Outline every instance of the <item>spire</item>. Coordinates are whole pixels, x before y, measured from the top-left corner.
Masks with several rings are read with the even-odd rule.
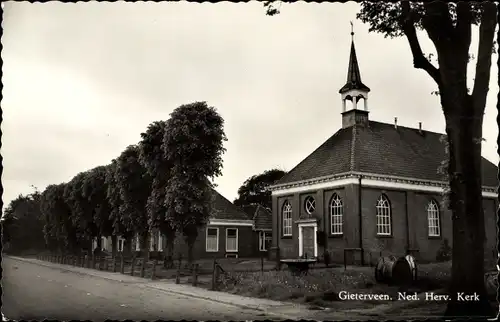
[[[368,92],[371,90],[367,86],[362,83],[361,78],[359,67],[356,54],[354,43],[354,38],[353,25],[351,21],[351,36],[352,40],[351,43],[351,47],[347,77],[347,81],[345,85],[340,89],[339,93],[344,93],[350,90],[356,89]]]

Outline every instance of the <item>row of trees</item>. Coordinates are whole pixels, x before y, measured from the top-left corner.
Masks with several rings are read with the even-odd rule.
[[[211,212],[212,200],[214,196],[212,179],[221,175],[222,166],[223,142],[227,140],[223,129],[224,121],[214,108],[209,106],[204,102],[196,102],[191,104],[183,105],[174,110],[167,121],[157,121],[150,124],[145,132],[141,134],[141,141],[137,144],[128,146],[120,155],[109,164],[101,166],[79,173],[68,182],[50,185],[41,193],[30,195],[31,205],[38,205],[38,211],[46,246],[52,250],[76,253],[92,247],[92,241],[96,238],[99,249],[102,236],[112,236],[113,256],[117,249],[117,236],[122,236],[125,240],[125,247],[129,247],[134,236],[139,236],[141,250],[146,257],[149,253],[149,233],[155,229],[167,237],[166,255],[172,255],[174,240],[177,233],[184,236],[188,249],[188,260],[192,261],[192,249],[199,227],[205,224]],[[4,224],[15,220],[15,216],[5,217]],[[14,208],[18,207],[11,203]]]

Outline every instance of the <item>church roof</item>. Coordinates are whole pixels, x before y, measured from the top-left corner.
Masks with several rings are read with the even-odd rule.
[[[371,90],[367,86],[362,83],[361,78],[360,71],[356,54],[354,43],[352,40],[350,54],[348,71],[346,84],[339,90],[341,94],[353,89],[363,90],[368,92]]]
[[[275,184],[278,185],[349,172],[361,172],[374,174],[395,176],[432,181],[445,181],[444,175],[437,173],[442,161],[446,159],[444,143],[440,139],[443,134],[432,132],[405,127],[399,126],[395,128],[394,124],[369,121],[369,126],[352,126],[338,131]],[[498,187],[497,173],[498,169],[495,165],[482,157],[482,186]]]

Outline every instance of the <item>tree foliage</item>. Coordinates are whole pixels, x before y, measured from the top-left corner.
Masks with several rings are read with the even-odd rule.
[[[43,218],[40,209],[40,193],[37,191],[28,195],[20,195],[15,199],[11,201],[5,210],[4,218],[2,218],[2,240],[5,251],[13,253],[21,253],[26,251],[39,250],[43,247],[44,243],[43,228]]]
[[[113,232],[113,224],[110,218],[111,207],[107,197],[107,170],[106,166],[98,166],[88,172],[83,185],[84,194],[87,199],[89,206],[93,213],[93,221],[95,224],[98,231],[98,235],[103,236],[111,236]]]
[[[78,234],[77,239],[91,239],[98,236],[99,231],[95,222],[94,221],[93,210],[87,196],[90,193],[84,189],[89,189],[85,182],[89,172],[80,172],[67,183],[64,193],[64,197],[70,208],[71,212],[71,219],[76,228]]]
[[[137,145],[130,145],[122,153],[117,160],[116,182],[119,190],[122,203],[119,210],[122,218],[122,222],[126,229],[138,233],[141,237],[142,250],[147,252],[147,237],[149,230],[148,218],[146,211],[147,200],[151,192],[152,177],[147,172],[145,167],[139,162],[139,149]]]
[[[79,244],[77,228],[72,219],[71,214],[71,209],[66,200],[64,195],[66,187],[66,184],[62,183],[57,185],[49,185],[42,194],[40,207],[43,215],[45,224],[44,229],[45,238],[47,243],[51,249],[57,248],[56,245],[63,245],[65,250],[75,250]]]
[[[193,102],[195,103],[180,106],[172,112],[166,124],[162,147],[163,155],[169,166],[168,184],[166,188],[165,201],[167,220],[179,231],[185,235],[189,251],[188,258],[192,260],[192,247],[197,235],[197,229],[205,223],[210,215],[213,196],[212,191],[213,185],[209,180],[221,175],[222,165],[222,155],[225,151],[223,144],[227,139],[223,130],[224,121],[214,108],[209,106],[204,102]]]
[[[235,205],[244,207],[245,206],[258,204],[269,209],[272,207],[271,192],[267,189],[269,186],[274,184],[285,175],[285,171],[278,169],[271,169],[257,175],[252,176],[246,180],[238,190],[238,197],[234,201]]]

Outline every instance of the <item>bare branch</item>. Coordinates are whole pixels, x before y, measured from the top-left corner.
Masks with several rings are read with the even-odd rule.
[[[493,41],[497,19],[497,8],[494,2],[484,2],[482,5],[482,11],[481,22],[479,30],[479,36],[478,53],[475,74],[475,80],[472,95],[475,107],[484,112],[490,79],[492,54],[493,48]]]
[[[426,71],[434,80],[439,86],[441,83],[439,68],[438,70],[432,63],[427,60],[422,51],[417,35],[415,25],[415,21],[410,8],[410,3],[407,1],[403,1],[401,5],[402,7],[401,26],[407,38],[412,52],[413,58],[414,67],[417,69],[422,69]]]

